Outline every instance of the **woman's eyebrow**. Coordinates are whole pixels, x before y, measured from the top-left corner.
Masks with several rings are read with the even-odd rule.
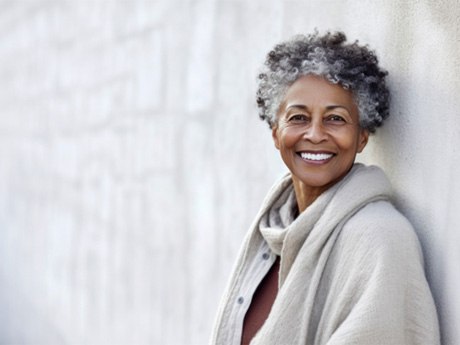
[[[325,108],[328,110],[332,110],[338,108],[342,108],[346,110],[348,112],[350,112],[350,110],[346,107],[342,105],[330,105]]]
[[[302,110],[307,111],[309,110],[308,106],[307,106],[303,104],[295,104],[288,106],[286,109],[286,111],[292,109],[298,109]],[[351,112],[350,111],[346,106],[341,105],[337,105],[333,104],[333,105],[326,106],[326,110],[332,110],[338,108],[342,108],[346,110],[347,112]]]
[[[295,105],[291,105],[286,108],[286,110],[289,110],[293,108],[299,109],[307,111],[310,109],[305,105],[301,104],[293,104]]]

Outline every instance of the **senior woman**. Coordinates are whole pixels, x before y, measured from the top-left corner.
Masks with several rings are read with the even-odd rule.
[[[389,115],[389,93],[385,83],[386,72],[379,67],[376,55],[365,46],[347,42],[344,34],[339,32],[296,37],[278,45],[268,54],[263,71],[259,76],[258,103],[261,118],[269,123],[275,145],[290,172],[272,187],[247,235],[219,310],[211,344],[228,345],[246,344],[259,345],[351,345],[370,345],[439,344],[438,322],[432,296],[425,277],[420,245],[409,222],[391,203],[392,193],[389,181],[378,167],[354,163],[356,155],[365,148],[369,136]]]

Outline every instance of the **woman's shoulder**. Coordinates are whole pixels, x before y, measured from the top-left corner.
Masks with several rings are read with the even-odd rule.
[[[419,242],[417,236],[413,227],[407,218],[393,206],[390,202],[382,200],[370,203],[365,206],[348,219],[339,236],[340,245],[349,249],[384,254],[385,257],[396,259],[402,259],[407,256],[416,257],[421,259],[421,251]]]

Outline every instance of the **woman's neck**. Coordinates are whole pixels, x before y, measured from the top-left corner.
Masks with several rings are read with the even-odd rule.
[[[328,187],[314,187],[308,186],[298,179],[292,174],[292,178],[298,207],[299,213],[301,213],[316,200],[318,196],[324,192]]]

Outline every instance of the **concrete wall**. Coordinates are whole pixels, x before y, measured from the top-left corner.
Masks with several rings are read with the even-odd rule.
[[[457,19],[460,13],[457,1],[323,1],[178,1],[1,1],[0,11],[0,344],[139,344],[186,345],[204,344],[209,335],[216,307],[243,236],[270,184],[284,171],[265,124],[258,120],[254,103],[255,77],[266,52],[281,39],[317,28],[343,29],[352,40],[357,38],[375,48],[389,72],[393,94],[392,117],[373,139],[362,160],[383,165],[398,191],[398,205],[415,224],[426,254],[427,270],[441,316],[444,345],[459,344],[460,292],[460,197],[459,112],[457,94],[460,87],[460,30]]]

